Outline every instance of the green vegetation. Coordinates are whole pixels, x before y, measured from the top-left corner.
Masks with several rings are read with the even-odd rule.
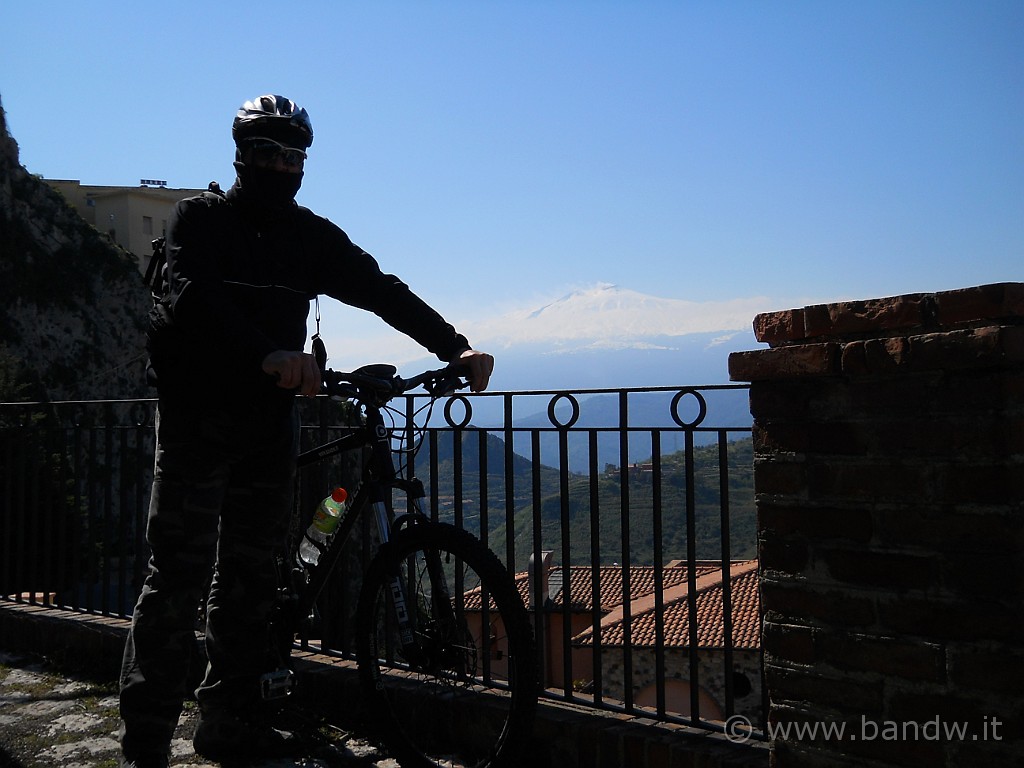
[[[719,444],[693,448],[691,468],[687,466],[686,450],[663,455],[657,467],[649,460],[623,470],[610,464],[597,474],[567,473],[563,479],[556,470],[539,464],[535,470],[529,459],[512,455],[511,493],[506,494],[504,443],[492,434],[486,436],[487,472],[481,473],[479,433],[468,432],[463,435],[460,491],[462,523],[473,531],[480,526],[481,512],[486,517],[489,546],[500,554],[507,550],[505,516],[511,512],[516,566],[523,569],[533,549],[534,520],[539,523],[542,550],[554,550],[556,563],[562,561],[563,538],[572,564],[591,563],[591,533],[595,533],[600,563],[624,562],[623,537],[628,537],[628,554],[631,564],[654,564],[656,528],[660,528],[661,562],[688,557],[688,524],[692,517],[694,554],[699,559],[722,559],[722,477]],[[748,438],[724,443],[728,504],[728,558],[737,559],[756,557],[756,528],[754,503],[752,440]],[[454,480],[457,476],[450,432],[439,439],[438,497],[443,517],[453,518],[456,510]],[[692,471],[692,497],[688,503],[687,474]],[[424,448],[418,465],[426,467]],[[486,496],[482,498],[481,487],[486,482]]]

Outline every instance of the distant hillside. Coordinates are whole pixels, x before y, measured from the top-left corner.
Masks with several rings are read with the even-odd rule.
[[[125,398],[149,395],[144,379],[144,324],[150,301],[133,256],[88,225],[55,190],[20,166],[17,142],[9,135],[5,113],[0,105],[0,400]]]
[[[622,475],[617,466],[601,466],[596,477],[584,472],[567,474],[564,508],[559,471],[540,463],[535,472],[532,461],[513,452],[509,460],[512,467],[511,481],[517,567],[524,567],[533,547],[532,537],[534,514],[540,519],[543,549],[554,550],[556,561],[560,562],[563,524],[569,533],[571,563],[584,564],[591,562],[591,509],[596,499],[597,539],[601,563],[621,562],[623,558]],[[633,563],[653,564],[655,524],[660,525],[663,561],[687,557],[687,505],[686,456],[684,451],[664,451],[661,460],[661,483],[656,487],[649,467],[650,455],[627,475],[629,556]],[[487,472],[481,473],[479,432],[464,433],[461,454],[463,517],[467,529],[478,530],[480,517],[481,482],[487,482],[487,510],[490,547],[504,553],[506,505],[505,443],[494,434],[486,434]],[[754,503],[752,441],[749,437],[727,443],[730,555],[733,559],[756,557],[756,519]],[[722,532],[720,506],[721,490],[718,445],[696,447],[693,453],[693,495],[694,545],[698,559],[721,559]],[[451,433],[442,433],[438,442],[438,491],[443,515],[451,516],[454,506],[454,453]],[[429,486],[429,447],[425,447],[417,459],[417,474]],[[660,494],[661,521],[654,520],[654,494]],[[535,513],[535,489],[541,504]]]

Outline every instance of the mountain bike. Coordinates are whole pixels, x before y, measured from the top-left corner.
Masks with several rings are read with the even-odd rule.
[[[292,570],[292,584],[285,588],[275,622],[285,658],[302,626],[314,614],[317,599],[342,556],[343,545],[362,516],[372,515],[381,543],[365,572],[354,618],[355,653],[364,703],[379,738],[404,768],[453,765],[482,768],[519,765],[515,756],[530,732],[538,695],[535,646],[528,612],[507,568],[482,542],[461,528],[432,520],[425,508],[424,486],[417,478],[404,476],[411,462],[396,464],[392,440],[397,439],[384,419],[399,412],[388,403],[422,385],[430,395],[429,404],[467,385],[454,366],[403,379],[391,365],[371,365],[352,372],[324,371],[323,394],[358,404],[361,424],[334,440],[300,454],[299,467],[351,450],[365,453],[361,482],[315,566]],[[289,693],[294,677],[285,668],[262,679],[264,699]],[[395,490],[407,498],[405,508],[393,501]],[[457,713],[472,712],[471,728]],[[432,697],[442,697],[445,706],[434,706]]]

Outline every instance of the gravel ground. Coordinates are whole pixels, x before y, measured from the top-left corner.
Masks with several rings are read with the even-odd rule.
[[[0,768],[117,768],[120,764],[117,737],[119,722],[116,684],[63,675],[43,658],[0,652]],[[365,768],[398,768],[397,762],[387,758],[370,743],[328,724],[314,723],[315,757],[286,760],[266,760],[251,764],[252,768],[334,768],[338,766],[361,766]],[[172,743],[171,766],[217,767],[195,755],[190,742],[197,715],[194,702],[187,702]]]

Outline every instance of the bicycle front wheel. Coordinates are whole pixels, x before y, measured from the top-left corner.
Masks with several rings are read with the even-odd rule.
[[[374,725],[394,758],[405,768],[435,766],[481,768],[516,765],[516,754],[527,742],[538,695],[534,645],[528,615],[511,576],[495,555],[469,533],[448,524],[420,523],[399,532],[378,553],[367,572],[356,613],[356,649],[360,676]]]

